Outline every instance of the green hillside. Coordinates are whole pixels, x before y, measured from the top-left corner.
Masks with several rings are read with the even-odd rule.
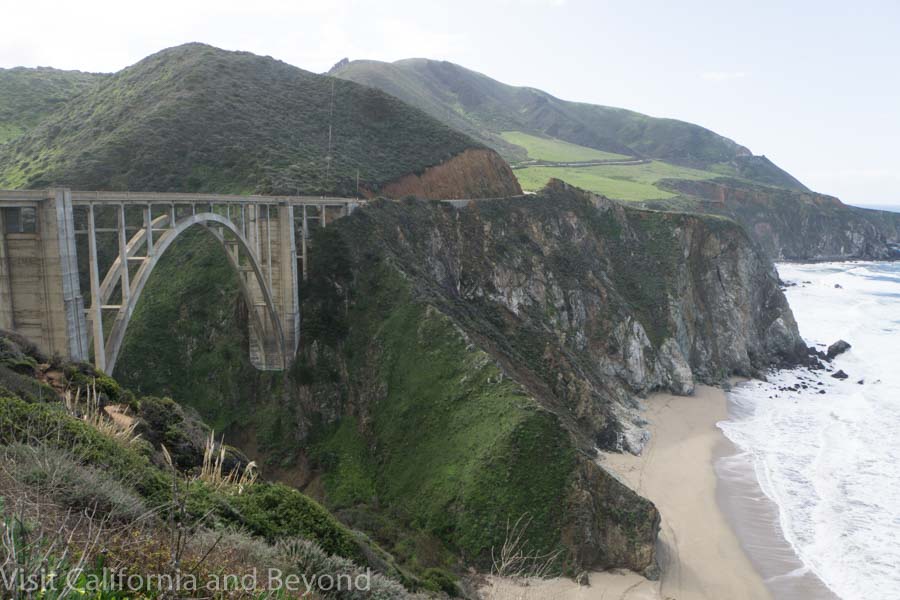
[[[582,167],[566,167],[536,166],[518,169],[514,171],[523,189],[527,191],[536,191],[542,189],[552,177],[563,180],[572,185],[616,199],[631,201],[668,199],[679,195],[655,185],[665,179],[701,180],[720,177],[715,173],[677,166],[658,161],[639,164],[613,165],[601,165]]]
[[[556,139],[536,136],[517,131],[501,132],[503,139],[526,150],[528,159],[535,160],[557,162],[578,162],[629,159],[630,157],[625,155],[601,151]]]
[[[59,107],[65,102],[91,88],[104,78],[104,75],[77,71],[65,71],[46,67],[30,68],[17,67],[12,69],[0,69],[0,143],[6,142],[17,137],[34,127],[45,117]]]
[[[531,135],[546,136],[601,151],[660,160],[687,167],[709,170],[766,184],[804,190],[801,183],[762,156],[755,156],[746,148],[705,128],[678,120],[657,118],[624,109],[561,100],[538,89],[506,85],[481,74],[448,62],[423,59],[408,59],[390,63],[371,61],[340,62],[332,71],[335,76],[379,88],[425,111],[456,129],[466,132],[495,149],[511,162],[523,161],[527,154],[525,149],[502,136],[503,132],[520,132]]]
[[[271,58],[240,52],[230,52],[199,44],[188,44],[159,52],[107,78],[48,117],[39,126],[0,149],[0,186],[16,188],[64,185],[84,189],[125,189],[155,191],[209,191],[281,193],[355,193],[357,171],[361,184],[377,191],[381,184],[439,163],[479,143],[387,94],[347,81],[310,73]],[[332,131],[331,160],[329,165],[329,123]]]

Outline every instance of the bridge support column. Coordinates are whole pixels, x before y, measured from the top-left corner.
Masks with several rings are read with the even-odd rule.
[[[301,243],[302,276],[303,280],[306,281],[308,273],[308,261],[307,246],[309,234],[307,210],[307,205],[303,204],[302,207]]]
[[[88,208],[88,233],[89,255],[89,273],[91,293],[90,319],[92,328],[95,365],[102,371],[106,371],[106,352],[102,313],[102,300],[100,288],[100,282],[94,205],[90,204]]]
[[[79,281],[74,235],[74,223],[71,194],[68,190],[56,189],[47,191],[0,192],[2,210],[0,220],[0,326],[17,331],[35,343],[44,353],[74,360],[88,359],[87,330]]]
[[[279,314],[282,321],[282,329],[284,333],[284,343],[286,351],[289,355],[286,360],[292,359],[299,345],[300,329],[299,284],[297,264],[297,255],[294,222],[294,207],[287,204],[278,205],[278,226],[277,245],[281,255],[277,258],[280,269],[277,288],[273,285],[276,292],[276,301],[279,305]]]
[[[10,261],[7,246],[7,238],[6,233],[7,227],[5,210],[0,210],[0,329],[13,330],[16,328],[14,316],[13,298],[11,284]]]
[[[118,250],[120,263],[120,273],[121,303],[126,306],[130,300],[130,275],[128,266],[129,262],[127,247],[127,235],[125,214],[126,208],[124,204],[120,204],[118,208],[117,221]]]

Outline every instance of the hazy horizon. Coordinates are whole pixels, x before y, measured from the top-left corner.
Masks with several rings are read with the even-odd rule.
[[[270,56],[311,71],[324,72],[343,57],[391,61],[414,57],[448,60],[508,84],[536,87],[564,99],[626,108],[655,116],[675,118],[706,127],[768,157],[816,191],[834,195],[853,205],[900,205],[900,168],[892,143],[900,137],[900,84],[892,74],[900,58],[900,6],[888,1],[870,3],[864,8],[831,2],[759,3],[644,2],[637,6],[575,0],[502,0],[495,2],[395,2],[390,6],[345,0],[328,3],[263,0],[254,3],[214,2],[177,3],[170,0],[128,8],[108,0],[70,5],[40,0],[6,9],[9,31],[0,42],[0,67],[39,66],[107,72],[116,71],[166,47],[193,41]]]

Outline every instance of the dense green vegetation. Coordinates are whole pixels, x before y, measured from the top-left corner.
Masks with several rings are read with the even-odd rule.
[[[42,67],[33,69],[20,67],[11,69],[0,69],[0,144],[15,138],[36,126],[40,121],[67,101],[91,88],[103,79],[104,75],[74,71],[65,71]]]
[[[444,314],[410,299],[410,292],[397,274],[386,268],[371,273],[347,320],[355,324],[346,341],[346,351],[354,356],[364,354],[373,344],[381,349],[383,359],[372,370],[359,368],[351,375],[357,385],[369,388],[382,384],[388,393],[374,407],[368,448],[359,446],[358,435],[348,435],[342,426],[320,446],[330,453],[337,476],[325,480],[329,490],[335,489],[337,502],[369,500],[373,489],[381,501],[409,515],[414,524],[438,535],[470,559],[484,559],[492,547],[502,545],[507,519],[529,514],[534,527],[530,539],[537,548],[553,548],[558,540],[562,515],[552,508],[562,503],[573,466],[573,448],[553,416],[543,411],[515,382],[503,378],[496,364],[483,352],[472,349]],[[341,487],[355,481],[353,493]],[[375,456],[368,449],[379,448]]]
[[[357,172],[362,186],[377,190],[381,184],[441,162],[478,143],[385,93],[344,80],[313,74],[273,59],[242,52],[228,52],[197,43],[162,51],[99,82],[45,119],[40,125],[0,149],[0,187],[25,188],[58,184],[83,189],[124,189],[154,191],[192,191],[356,194]],[[329,124],[332,130],[329,162]]]
[[[70,413],[51,388],[53,395],[39,402],[19,396],[7,390],[0,397],[0,448],[14,444],[47,445],[65,452],[79,463],[101,470],[120,484],[137,491],[151,508],[171,501],[171,478],[160,465],[158,452],[164,445],[176,464],[180,445],[203,443],[196,439],[179,439],[192,432],[178,425],[184,418],[184,412],[168,399],[130,397],[130,408],[140,426],[134,432],[142,434],[131,441],[126,437],[119,439],[95,428],[93,422],[83,420]],[[198,517],[211,512],[220,523],[239,525],[269,539],[300,536],[317,541],[327,552],[361,560],[360,548],[351,532],[342,526],[322,507],[297,491],[279,484],[257,483],[249,487],[246,494],[230,497],[201,480],[193,480],[188,491],[190,511]],[[95,386],[99,375],[87,366],[74,365],[65,369],[69,386]],[[182,466],[189,472],[200,465],[202,454],[197,452],[193,462]],[[207,427],[199,421],[194,437],[203,439]],[[101,391],[100,402],[113,404],[117,399]],[[108,385],[124,395],[116,382],[108,377]],[[7,345],[10,338],[0,338]],[[160,416],[159,407],[167,412]]]
[[[438,211],[415,202],[370,209],[317,233],[313,241],[310,278],[301,288],[304,339],[288,383],[269,377],[231,377],[245,369],[246,357],[220,347],[217,337],[229,326],[246,351],[241,313],[220,300],[216,303],[212,339],[186,322],[191,312],[176,309],[181,302],[192,307],[192,296],[229,268],[223,258],[191,244],[159,264],[168,282],[151,278],[134,318],[122,364],[132,365],[120,375],[141,393],[169,393],[198,409],[211,422],[254,443],[269,465],[290,470],[307,464],[321,479],[300,479],[344,520],[366,531],[420,577],[430,568],[458,569],[460,559],[482,564],[492,547],[502,545],[508,519],[530,518],[529,544],[543,552],[557,549],[569,513],[563,510],[578,459],[575,440],[556,415],[501,369],[496,357],[473,345],[460,328],[490,336],[527,375],[555,382],[559,371],[542,355],[553,337],[533,322],[515,323],[495,303],[431,302],[421,294],[434,284],[421,270],[419,246],[426,243]],[[664,288],[665,257],[646,256],[646,268],[620,284],[623,295],[637,307],[655,341],[664,333],[667,321]],[[577,285],[593,262],[583,247],[561,247],[546,259],[566,285]],[[589,203],[538,199],[520,209],[542,221],[555,222],[558,210],[577,210],[581,219],[594,220]],[[530,256],[531,243],[509,244],[498,237],[497,256]],[[480,210],[497,227],[508,218],[510,206],[488,204]],[[662,255],[672,256],[664,235],[651,226],[646,233]],[[176,358],[141,369],[140,358],[150,352]],[[398,225],[411,248],[393,260]],[[635,249],[611,245],[606,255],[627,254]],[[205,365],[207,376],[193,371],[195,363]],[[621,234],[603,229],[612,244]],[[483,226],[468,222],[471,236]],[[643,231],[643,220],[637,220],[634,231]],[[192,272],[197,281],[180,281]],[[198,243],[205,238],[199,233],[191,242]]]
[[[254,369],[249,361],[244,306],[240,296],[237,276],[219,244],[203,229],[195,228],[182,235],[160,260],[145,288],[134,311],[116,369],[115,376],[136,393],[172,397],[197,409],[214,429],[223,431],[241,422],[255,408],[247,401],[254,397],[253,390],[265,386],[266,375]]]
[[[627,159],[631,157],[625,155],[601,151],[556,139],[536,136],[517,131],[501,132],[503,139],[526,150],[528,159],[555,162],[580,162],[606,160]]]
[[[492,546],[502,545],[507,516],[529,515],[534,524],[532,542],[537,548],[554,548],[560,536],[560,513],[552,508],[563,500],[573,461],[573,447],[551,414],[544,412],[482,352],[472,350],[446,317],[413,299],[401,277],[389,268],[372,268],[349,314],[334,310],[347,301],[334,295],[333,280],[351,278],[347,246],[328,229],[316,237],[310,280],[302,289],[304,346],[292,373],[293,385],[284,390],[279,376],[254,373],[246,358],[246,328],[235,291],[210,303],[207,288],[221,279],[227,291],[234,281],[227,260],[202,231],[187,235],[162,258],[136,309],[116,374],[138,393],[168,394],[193,407],[220,430],[245,438],[252,431],[261,451],[273,466],[291,466],[306,450],[313,465],[322,470],[326,503],[333,510],[352,509],[351,520],[366,528],[420,576],[434,567],[455,568],[460,555],[482,561]],[[309,385],[317,391],[317,412],[332,398],[384,385],[391,393],[374,406],[365,428],[350,414],[329,426],[319,424],[308,444],[299,442],[290,423],[310,418],[296,402],[285,398]],[[323,344],[346,357],[327,356],[311,362],[308,352]],[[357,360],[379,347],[382,359],[373,362]],[[337,373],[347,361],[350,391]],[[267,533],[248,521],[251,530]]]
[[[664,179],[675,179],[697,180],[717,178],[719,174],[673,165],[658,161],[648,163],[627,165],[603,165],[584,167],[563,167],[533,166],[514,170],[523,190],[538,190],[544,187],[549,179],[556,178],[581,188],[612,198],[631,201],[663,199],[677,197],[676,193],[658,187],[656,183]]]
[[[335,76],[380,88],[494,148],[512,163],[524,160],[527,154],[520,146],[502,137],[502,132],[514,131],[553,138],[601,151],[655,159],[692,168],[722,171],[760,183],[802,189],[802,184],[763,157],[752,156],[749,150],[728,139],[700,126],[672,119],[656,118],[623,109],[561,100],[537,89],[510,86],[449,62],[424,59],[409,59],[391,63],[363,60],[338,64],[332,72]]]
[[[152,465],[146,452],[120,444],[95,430],[89,425],[67,414],[58,404],[30,403],[15,397],[0,398],[0,444],[29,443],[35,440],[40,440],[70,452],[79,460],[110,473],[116,479],[130,482],[140,494],[155,504],[162,504],[167,499],[168,483],[162,471]]]
[[[201,469],[202,455],[181,466],[181,446],[205,439],[207,428],[201,421],[186,424],[187,413],[169,399],[136,397],[87,365],[50,363],[22,338],[0,331],[0,360],[6,369],[15,362],[25,378],[44,378],[51,375],[56,387],[48,387],[50,395],[40,400],[3,389],[0,397],[0,524],[23,529],[4,533],[6,541],[11,534],[21,553],[0,566],[7,578],[11,569],[55,568],[62,574],[83,562],[89,570],[104,563],[133,574],[167,573],[176,554],[196,575],[202,562],[202,572],[241,572],[246,568],[278,568],[297,573],[357,572],[367,566],[413,585],[431,585],[410,580],[393,566],[393,559],[361,535],[340,524],[326,509],[292,487],[250,479],[239,484],[219,478],[231,469],[250,468],[242,458],[223,466],[221,472]],[[375,574],[372,591],[376,597],[402,598],[408,595],[396,581]],[[102,407],[120,406],[127,401],[126,415],[135,421],[133,427],[113,424]],[[102,379],[95,405],[85,400],[87,389],[92,388]],[[103,546],[83,541],[99,535]],[[359,597],[325,594],[329,598]],[[63,400],[63,389],[73,392]],[[30,562],[32,551],[40,560]],[[133,596],[103,595],[107,598]]]

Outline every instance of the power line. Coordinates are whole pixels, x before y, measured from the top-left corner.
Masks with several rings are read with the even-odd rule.
[[[332,77],[331,84],[331,94],[329,110],[328,139],[328,145],[326,157],[326,168],[325,185],[328,186],[330,179],[330,165],[332,157],[331,155],[332,151],[332,133],[333,115],[334,99],[335,81]]]

